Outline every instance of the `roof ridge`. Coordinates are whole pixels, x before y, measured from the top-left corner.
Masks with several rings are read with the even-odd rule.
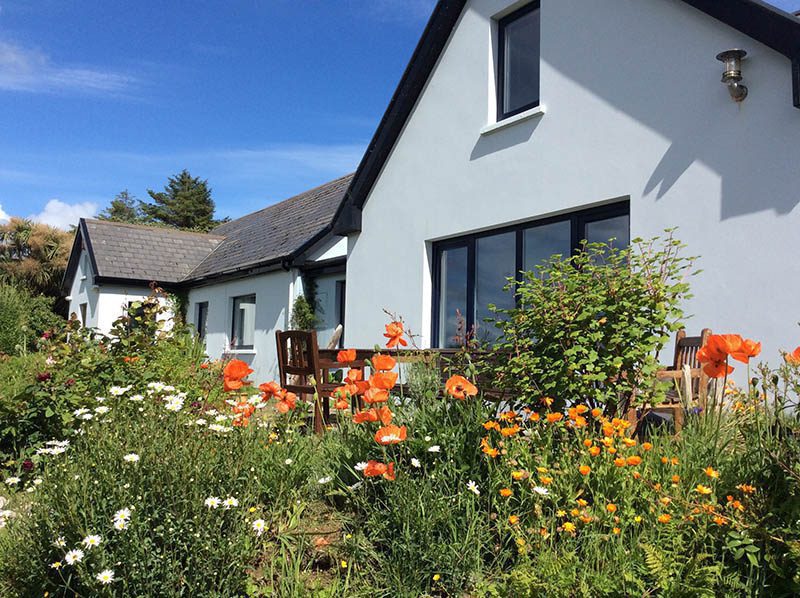
[[[90,223],[118,227],[131,228],[143,230],[167,232],[171,234],[180,234],[220,239],[224,238],[224,235],[220,235],[209,232],[193,231],[185,230],[167,226],[144,224],[138,224],[93,218],[82,218],[86,223]]]

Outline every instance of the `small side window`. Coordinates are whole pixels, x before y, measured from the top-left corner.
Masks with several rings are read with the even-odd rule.
[[[499,121],[539,105],[540,101],[540,5],[537,1],[531,3],[499,20],[498,25],[498,37],[497,100]]]
[[[233,305],[231,341],[231,349],[254,349],[254,343],[256,302],[256,296],[254,294],[233,298]]]
[[[198,302],[196,306],[195,325],[197,333],[198,339],[202,341],[205,340],[206,334],[208,314],[208,309],[209,305],[208,302]]]

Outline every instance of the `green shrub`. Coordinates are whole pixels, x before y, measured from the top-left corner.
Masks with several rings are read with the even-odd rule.
[[[517,286],[518,306],[509,310],[494,309],[499,317],[496,324],[503,334],[495,349],[511,354],[509,359],[494,360],[488,365],[498,386],[509,390],[524,403],[534,404],[544,397],[553,397],[558,408],[571,401],[586,401],[591,407],[602,406],[611,414],[629,403],[634,391],[653,386],[654,375],[659,367],[657,355],[674,331],[681,327],[681,302],[689,296],[685,276],[691,267],[693,259],[681,257],[682,245],[670,235],[663,241],[656,239],[646,242],[637,238],[630,249],[621,250],[602,244],[589,244],[568,260],[555,256],[534,272],[525,273]]]
[[[46,332],[57,330],[65,324],[65,320],[53,312],[54,299],[43,295],[32,296],[26,291],[10,285],[0,285],[0,353],[11,354],[23,353],[36,348],[38,339]]]

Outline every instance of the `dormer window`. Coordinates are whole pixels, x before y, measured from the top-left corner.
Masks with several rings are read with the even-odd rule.
[[[498,20],[498,68],[497,91],[498,121],[502,120],[538,106],[540,101],[539,91],[540,69],[540,3],[536,1]]]

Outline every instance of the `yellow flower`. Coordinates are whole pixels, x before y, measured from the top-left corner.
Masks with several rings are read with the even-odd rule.
[[[523,470],[516,470],[511,472],[511,476],[513,480],[518,481],[519,481],[527,477],[527,473]]]
[[[346,560],[341,560],[340,565],[340,566],[342,569],[346,569],[348,566],[348,564]]]
[[[560,509],[556,511],[556,516],[558,517],[562,517],[566,515],[566,511]]]
[[[669,497],[661,497],[659,500],[659,501],[662,505],[666,506],[670,504],[671,500]]]
[[[615,513],[617,511],[617,507],[614,503],[610,503],[606,505],[606,510],[611,513]]]
[[[516,515],[512,515],[508,517],[508,521],[510,525],[515,525],[519,523],[519,517]]]
[[[642,521],[642,517],[637,515],[637,516],[634,517],[634,522],[636,523],[640,523]]]
[[[712,489],[708,487],[701,484],[697,484],[695,491],[703,495],[707,495],[712,493]]]
[[[518,537],[515,541],[518,546],[521,547],[525,546],[526,542],[525,542],[524,538]]]
[[[667,514],[660,514],[658,518],[658,522],[664,524],[668,524],[671,520],[671,515]]]
[[[576,509],[572,509],[570,512],[571,516],[576,517],[580,515],[580,510]]]
[[[621,529],[619,527],[615,527],[612,529],[612,533],[616,535],[618,535],[621,533]]]
[[[536,467],[537,472],[541,474],[545,474],[549,472],[548,468],[544,467]]]
[[[709,466],[703,470],[705,474],[709,477],[713,479],[717,479],[719,476],[719,472],[715,470],[711,467]]]
[[[255,507],[251,507],[248,509],[249,513],[253,513],[257,510],[256,509]]]
[[[438,574],[434,574],[432,579],[433,579],[434,582],[438,582],[441,578],[440,574],[436,573]]]
[[[545,485],[549,485],[552,481],[552,478],[547,476],[541,476],[540,479],[541,483]]]
[[[501,496],[506,498],[512,496],[513,492],[511,489],[507,488],[503,488],[498,492]]]
[[[577,499],[576,502],[582,507],[586,507],[588,504],[586,500],[582,499]]]
[[[563,527],[564,531],[571,533],[575,532],[576,528],[576,527],[573,523],[569,522],[564,522]]]

